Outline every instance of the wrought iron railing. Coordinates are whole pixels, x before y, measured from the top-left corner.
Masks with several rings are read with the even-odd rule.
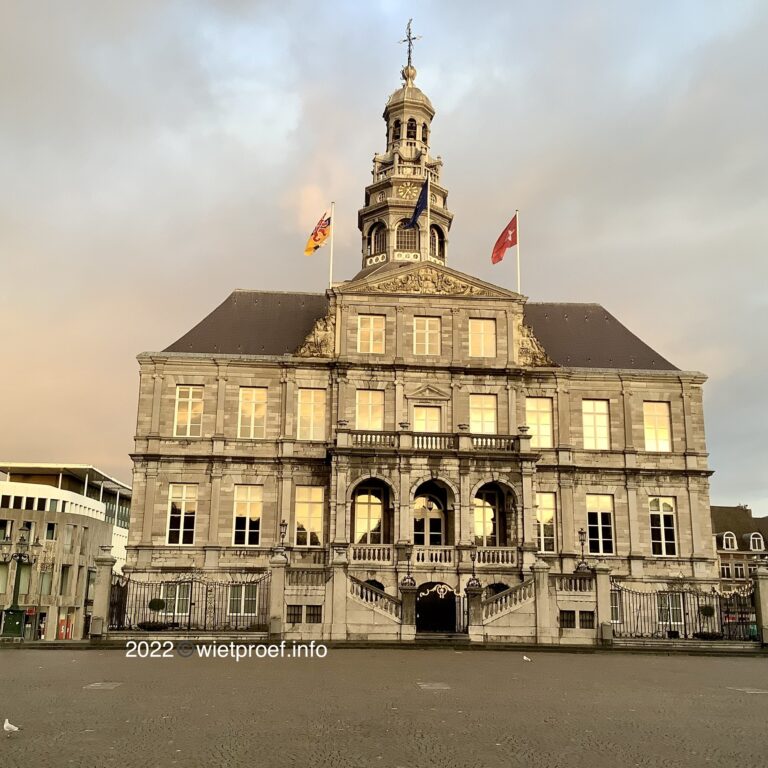
[[[402,604],[400,599],[389,594],[367,582],[362,581],[352,576],[349,576],[349,593],[354,597],[382,611],[399,620],[402,612]]]
[[[484,619],[491,619],[500,613],[534,599],[535,597],[535,589],[533,577],[517,585],[482,601],[483,615]]]
[[[110,610],[109,625],[112,630],[133,630],[153,632],[169,631],[184,632],[213,631],[267,631],[268,622],[271,573],[235,574],[231,581],[207,581],[201,578],[180,578],[161,581],[142,581],[129,578],[114,580],[110,597]]]

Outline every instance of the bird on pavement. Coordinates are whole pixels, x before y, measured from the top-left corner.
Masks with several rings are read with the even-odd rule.
[[[524,655],[523,658],[524,662],[530,662],[533,660],[528,657]]]
[[[10,723],[8,719],[5,717],[3,728],[4,732],[5,732],[9,738],[12,733],[17,731],[21,729],[20,728]]]

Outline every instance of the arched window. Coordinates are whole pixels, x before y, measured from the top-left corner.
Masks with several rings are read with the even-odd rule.
[[[417,124],[415,118],[410,118],[407,123],[407,130],[406,139],[417,139]]]
[[[737,550],[737,545],[736,536],[731,532],[726,532],[723,536],[723,550]]]
[[[406,220],[402,220],[398,223],[396,243],[397,250],[404,251],[415,252],[419,250],[419,233],[417,227],[405,229]]]
[[[393,141],[398,141],[401,137],[401,124],[400,120],[395,120],[393,125],[392,138]]]
[[[480,489],[473,500],[474,522],[474,542],[476,546],[486,547],[493,547],[498,546],[499,520],[499,495],[495,489]]]
[[[417,546],[440,546],[445,544],[446,536],[445,514],[440,502],[435,496],[423,494],[416,497],[414,501],[414,509],[413,528],[414,536],[413,543]]]
[[[368,255],[374,255],[386,252],[386,227],[382,224],[375,224],[369,232],[368,241]]]
[[[764,540],[762,534],[756,532],[751,534],[750,541],[750,549],[753,551],[762,551],[764,548]]]
[[[430,237],[430,255],[435,258],[444,259],[445,255],[444,250],[444,237],[441,229],[436,226],[431,226]]]
[[[354,501],[354,543],[359,544],[383,544],[383,513],[384,509],[382,488],[365,486],[355,490]]]
[[[427,143],[428,141],[428,128],[426,123],[422,123],[422,135],[421,139],[423,143]]]

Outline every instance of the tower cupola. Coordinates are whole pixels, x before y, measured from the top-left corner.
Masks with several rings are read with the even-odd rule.
[[[435,112],[430,100],[414,83],[417,73],[412,61],[413,38],[410,20],[404,42],[408,42],[408,63],[401,69],[402,85],[388,98],[383,115],[386,125],[386,151],[373,157],[372,182],[366,187],[364,207],[358,212],[358,225],[362,235],[362,269],[391,262],[410,263],[421,261],[445,262],[448,234],[453,216],[447,209],[447,191],[440,183],[442,160],[430,154],[431,127]],[[407,227],[427,177],[429,181],[428,209],[420,214],[415,226]]]

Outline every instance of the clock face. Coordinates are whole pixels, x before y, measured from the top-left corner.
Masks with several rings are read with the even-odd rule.
[[[405,200],[414,200],[418,195],[418,188],[413,182],[407,181],[398,186],[398,195]]]

